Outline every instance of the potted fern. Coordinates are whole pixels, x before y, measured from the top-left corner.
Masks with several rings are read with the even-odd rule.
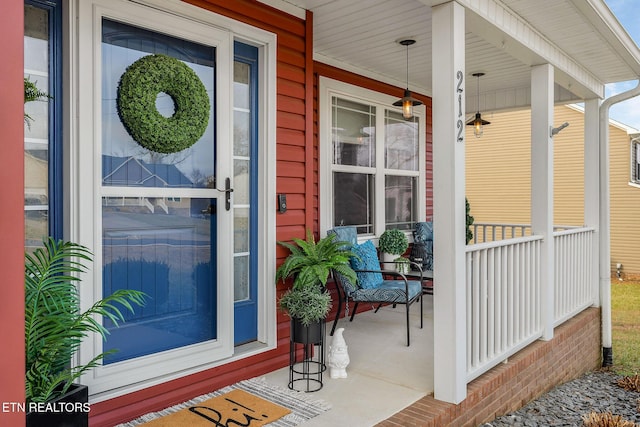
[[[116,324],[124,320],[122,308],[133,312],[133,305],[144,305],[145,294],[135,290],[122,289],[96,302],[83,313],[80,309],[80,301],[77,287],[80,283],[79,274],[87,271],[86,263],[92,260],[90,251],[82,245],[49,238],[31,254],[25,254],[25,331],[26,385],[27,426],[40,426],[63,425],[88,426],[88,394],[86,386],[75,384],[82,374],[97,366],[107,353],[99,354],[86,364],[76,366],[70,363],[83,339],[91,333],[98,333],[104,338],[107,332],[99,317],[107,317]],[[46,410],[48,404],[58,404],[64,411],[50,411]]]
[[[332,271],[338,272],[355,283],[356,275],[350,265],[350,258],[355,255],[350,249],[349,245],[345,242],[335,241],[335,235],[330,235],[315,241],[311,231],[307,230],[306,240],[294,238],[293,243],[287,242],[277,242],[291,252],[276,272],[276,284],[289,278],[293,278],[293,286],[283,294],[279,301],[279,305],[292,319],[292,335],[296,342],[310,343],[319,342],[322,338],[322,322],[331,308],[331,297],[325,285]]]

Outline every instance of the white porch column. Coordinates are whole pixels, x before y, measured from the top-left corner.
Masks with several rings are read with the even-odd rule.
[[[592,287],[593,305],[600,306],[599,289],[599,265],[597,261],[599,258],[599,203],[600,199],[599,178],[599,114],[600,100],[596,98],[585,101],[584,132],[584,222],[585,226],[592,227],[596,230],[593,241],[592,256],[593,262],[590,267],[590,272],[589,276],[592,281]]]
[[[541,318],[543,330],[542,340],[550,340],[553,336],[554,312],[554,252],[553,229],[553,142],[550,131],[553,126],[554,76],[554,69],[549,63],[532,67],[531,82],[531,112],[532,116],[531,135],[531,211],[532,234],[544,236],[541,249],[541,269],[540,273],[541,287]]]
[[[434,183],[434,284],[434,394],[436,399],[459,404],[466,396],[466,305],[465,282],[465,149],[464,143],[465,115],[465,9],[454,1],[432,7],[432,51],[433,71],[433,153]]]

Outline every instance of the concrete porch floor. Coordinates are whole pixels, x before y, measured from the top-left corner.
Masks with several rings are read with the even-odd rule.
[[[383,307],[376,314],[372,311],[358,313],[352,323],[345,318],[339,320],[338,327],[345,327],[343,335],[348,346],[350,363],[347,369],[348,379],[331,379],[328,371],[323,374],[323,389],[308,394],[310,398],[321,399],[332,404],[332,409],[304,423],[306,427],[346,426],[353,427],[367,427],[372,426],[390,417],[433,391],[433,296],[426,295],[424,301],[424,328],[419,328],[420,307],[416,302],[411,306],[410,317],[411,345],[406,347],[405,306]],[[289,371],[286,367],[266,375],[267,383],[287,387]],[[327,354],[333,337],[327,336],[325,347]],[[327,330],[329,334],[332,322],[327,322]]]

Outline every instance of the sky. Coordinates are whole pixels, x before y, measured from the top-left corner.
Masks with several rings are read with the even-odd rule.
[[[640,14],[640,0],[605,0],[605,2],[635,42],[640,46]],[[610,112],[610,118],[640,131],[640,97],[636,97],[629,100],[618,103],[611,107]],[[605,95],[609,97],[633,88],[637,85],[637,80],[632,81],[607,85]]]

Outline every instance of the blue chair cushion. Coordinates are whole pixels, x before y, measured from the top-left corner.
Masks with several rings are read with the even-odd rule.
[[[357,270],[380,270],[380,263],[378,259],[376,248],[371,241],[367,241],[362,244],[353,246],[352,251],[361,258],[352,257],[350,261],[351,266],[356,272],[358,279],[358,287],[365,289],[375,289],[383,283],[383,278],[381,272],[371,273],[357,272]]]
[[[433,225],[431,221],[427,222],[418,222],[415,224],[415,228],[413,232],[414,242],[420,243],[433,240]]]
[[[336,235],[335,241],[342,241],[350,243],[352,245],[357,245],[357,230],[355,226],[338,226],[328,231],[328,233],[332,233]]]
[[[369,302],[373,301],[391,303],[405,301],[405,284],[403,280],[385,280],[378,287],[370,289],[359,289],[350,295],[353,301],[358,302]],[[408,281],[409,293],[408,299],[411,300],[422,293],[422,286],[420,281]]]
[[[433,224],[430,222],[417,222],[413,234],[414,240],[409,258],[414,262],[421,263],[424,270],[433,270]]]

